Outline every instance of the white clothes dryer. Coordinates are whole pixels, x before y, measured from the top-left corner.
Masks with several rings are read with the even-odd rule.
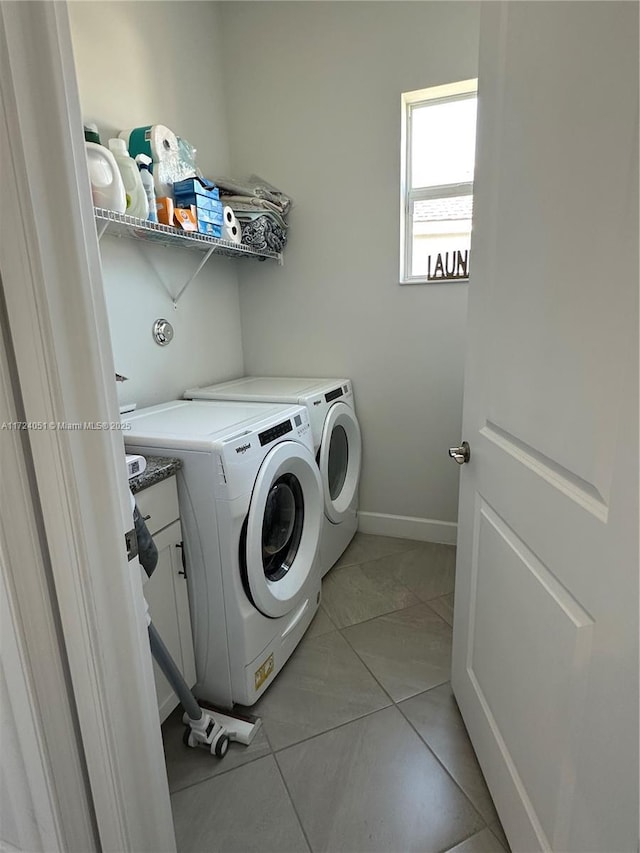
[[[324,520],[320,547],[322,576],[335,564],[352,539],[357,529],[358,491],[362,456],[361,433],[355,411],[352,385],[349,379],[329,379],[262,377],[245,377],[216,385],[189,389],[183,394],[186,399],[277,402],[303,405],[307,410],[313,433],[314,448],[323,486],[324,504]]]
[[[227,709],[235,703],[251,706],[272,682],[304,634],[319,606],[321,579],[318,556],[323,516],[322,485],[314,456],[312,432],[306,408],[300,406],[248,403],[171,401],[123,416],[127,451],[177,457],[183,462],[178,475],[179,504],[183,529],[197,678],[195,695]]]

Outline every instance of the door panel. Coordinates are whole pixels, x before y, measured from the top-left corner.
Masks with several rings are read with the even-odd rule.
[[[617,424],[620,377],[617,367],[624,342],[619,333],[624,324],[625,302],[612,298],[611,280],[626,273],[626,256],[618,250],[622,220],[632,214],[633,188],[630,182],[631,149],[637,118],[637,103],[631,99],[626,110],[614,108],[634,92],[616,87],[615,98],[602,61],[609,51],[616,51],[619,77],[637,81],[637,64],[624,46],[623,20],[613,20],[601,2],[563,16],[548,3],[535,10],[514,8],[510,12],[502,108],[504,117],[496,141],[500,151],[500,180],[496,191],[495,254],[500,270],[493,283],[494,335],[488,373],[492,377],[487,410],[488,421],[597,490],[606,502],[610,486]],[[612,125],[618,138],[626,138],[626,147],[613,153]],[[598,30],[598,44],[588,40]],[[541,61],[542,55],[554,57],[554,62]],[[508,359],[509,371],[500,369]]]
[[[638,180],[638,5],[633,3],[485,3],[481,27],[478,134],[472,246],[474,268],[469,297],[469,330],[462,437],[471,443],[471,462],[462,465],[452,684],[512,849],[619,853],[636,850],[638,829]]]
[[[468,671],[478,695],[482,697],[519,777],[527,780],[526,796],[543,825],[554,825],[557,808],[570,783],[566,770],[572,763],[570,734],[581,715],[591,654],[593,621],[550,571],[530,550],[515,532],[483,501],[479,500],[476,518],[478,543],[472,574],[473,595],[470,610],[470,619],[473,626],[468,654]],[[539,762],[539,732],[544,732],[545,748],[555,757],[552,762]]]

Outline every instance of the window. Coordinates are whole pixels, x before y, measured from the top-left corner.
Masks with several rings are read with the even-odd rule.
[[[403,94],[401,205],[401,283],[425,283],[468,279],[472,211],[477,97],[477,80],[461,82]]]

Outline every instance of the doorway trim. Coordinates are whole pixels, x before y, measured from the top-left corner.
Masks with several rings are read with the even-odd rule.
[[[122,436],[117,428],[60,429],[57,424],[117,424],[119,416],[98,245],[82,133],[82,123],[66,3],[0,3],[0,94],[9,151],[3,151],[0,184],[3,206],[0,251],[7,317],[15,359],[14,381],[19,388],[26,421],[36,426],[26,431],[33,464],[32,493],[38,497],[51,568],[53,606],[58,609],[88,786],[102,850],[175,851],[175,842],[149,648],[141,577],[137,562],[128,563],[123,533],[132,526]],[[20,628],[27,638],[35,627],[22,619]]]

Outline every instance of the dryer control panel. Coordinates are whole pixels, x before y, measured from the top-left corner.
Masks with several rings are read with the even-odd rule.
[[[348,391],[347,386],[340,386],[325,394],[325,402],[329,403],[344,396]]]
[[[346,380],[334,386],[328,386],[326,390],[308,397],[304,401],[309,414],[313,437],[315,452],[319,450],[326,419],[333,405],[340,402],[354,408],[353,393],[350,380]]]

